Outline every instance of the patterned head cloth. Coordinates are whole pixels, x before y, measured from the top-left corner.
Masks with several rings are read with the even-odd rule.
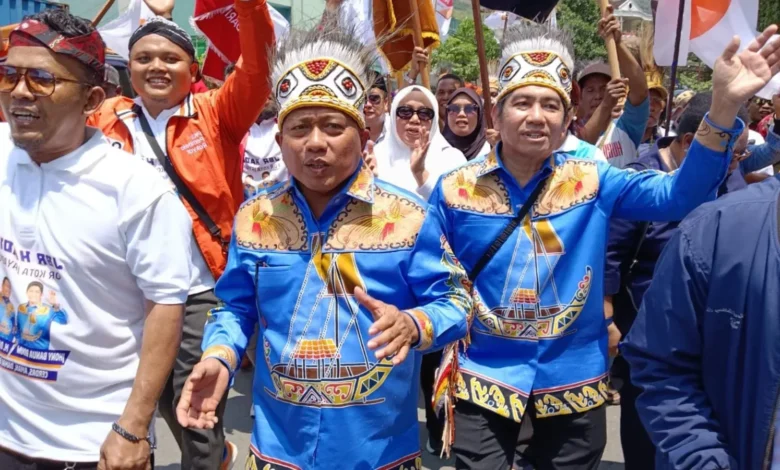
[[[26,19],[9,36],[9,49],[18,46],[25,46],[46,47],[56,53],[69,56],[79,61],[96,74],[102,80],[105,73],[105,45],[99,33],[94,29],[90,34],[74,37],[65,37],[42,22],[32,19]]]
[[[366,128],[362,111],[368,86],[374,83],[375,74],[370,68],[376,58],[375,51],[365,46],[356,38],[360,36],[350,29],[334,23],[308,32],[291,32],[280,46],[272,66],[272,75],[274,95],[280,106],[278,125],[282,129],[284,119],[290,112],[303,107],[329,107],[343,112],[357,123],[361,129]]]
[[[649,91],[650,90],[654,90],[658,91],[665,103],[668,97],[668,92],[663,83],[664,76],[663,74],[663,70],[658,68],[651,69],[645,69],[645,75]]]
[[[571,105],[572,73],[574,62],[572,41],[568,33],[545,24],[524,22],[508,28],[498,76],[500,86],[499,101],[511,92],[524,86],[541,86],[549,88],[557,92],[567,107]]]

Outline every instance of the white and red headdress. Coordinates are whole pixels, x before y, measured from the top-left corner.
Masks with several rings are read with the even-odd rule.
[[[499,100],[514,90],[526,86],[542,86],[555,90],[560,96],[567,107],[571,104],[572,74],[574,59],[572,42],[568,33],[548,25],[529,22],[524,22],[508,28],[498,76],[500,88]]]
[[[281,129],[285,118],[290,112],[303,107],[321,106],[333,108],[343,112],[356,121],[361,128],[366,127],[362,110],[366,99],[367,86],[374,82],[371,66],[376,59],[375,52],[363,45],[351,31],[343,29],[335,23],[309,32],[292,32],[280,46],[272,67],[273,92],[280,106],[278,122]]]

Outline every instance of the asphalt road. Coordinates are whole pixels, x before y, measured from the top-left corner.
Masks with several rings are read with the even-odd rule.
[[[235,466],[235,470],[242,470],[247,457],[250,437],[253,421],[249,415],[251,403],[251,372],[241,371],[236,378],[234,386],[230,393],[224,421],[226,428],[227,438],[237,445],[239,449],[239,456]],[[180,470],[180,453],[176,444],[164,421],[158,417],[156,425],[158,448],[156,452],[156,470]],[[608,441],[600,470],[624,470],[623,457],[619,440],[619,408],[614,406],[608,408]],[[423,462],[425,470],[454,470],[454,460],[443,461],[423,450]],[[424,448],[426,439],[424,421],[424,410],[418,408],[418,414],[421,424],[421,448]]]

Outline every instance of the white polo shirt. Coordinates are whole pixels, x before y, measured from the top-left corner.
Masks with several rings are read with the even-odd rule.
[[[179,200],[152,167],[107,143],[97,130],[80,149],[46,164],[36,165],[26,152],[13,146],[5,129],[0,131],[0,279],[8,279],[3,286],[0,337],[0,447],[31,457],[81,462],[98,462],[100,447],[124,409],[138,369],[145,315],[145,299],[161,304],[184,304],[190,284],[190,257],[191,219]]]

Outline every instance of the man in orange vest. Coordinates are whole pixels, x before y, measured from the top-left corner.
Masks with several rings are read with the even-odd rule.
[[[190,470],[208,470],[230,468],[235,460],[235,446],[225,440],[221,422],[212,430],[183,430],[177,423],[174,411],[184,382],[201,355],[201,342],[208,311],[218,305],[213,290],[215,283],[224,270],[234,215],[243,200],[241,141],[262,110],[269,93],[269,68],[266,54],[274,40],[273,26],[265,0],[235,0],[235,8],[239,18],[241,48],[243,56],[234,73],[219,90],[193,95],[189,91],[198,71],[194,47],[188,34],[174,23],[158,17],[142,25],[130,38],[130,68],[132,85],[139,96],[134,100],[123,98],[108,100],[97,114],[92,117],[90,125],[100,128],[114,146],[134,154],[156,167],[177,191],[193,220],[193,279],[187,303],[182,342],[177,362],[159,404],[160,412],[171,428],[183,453],[182,468]]]

